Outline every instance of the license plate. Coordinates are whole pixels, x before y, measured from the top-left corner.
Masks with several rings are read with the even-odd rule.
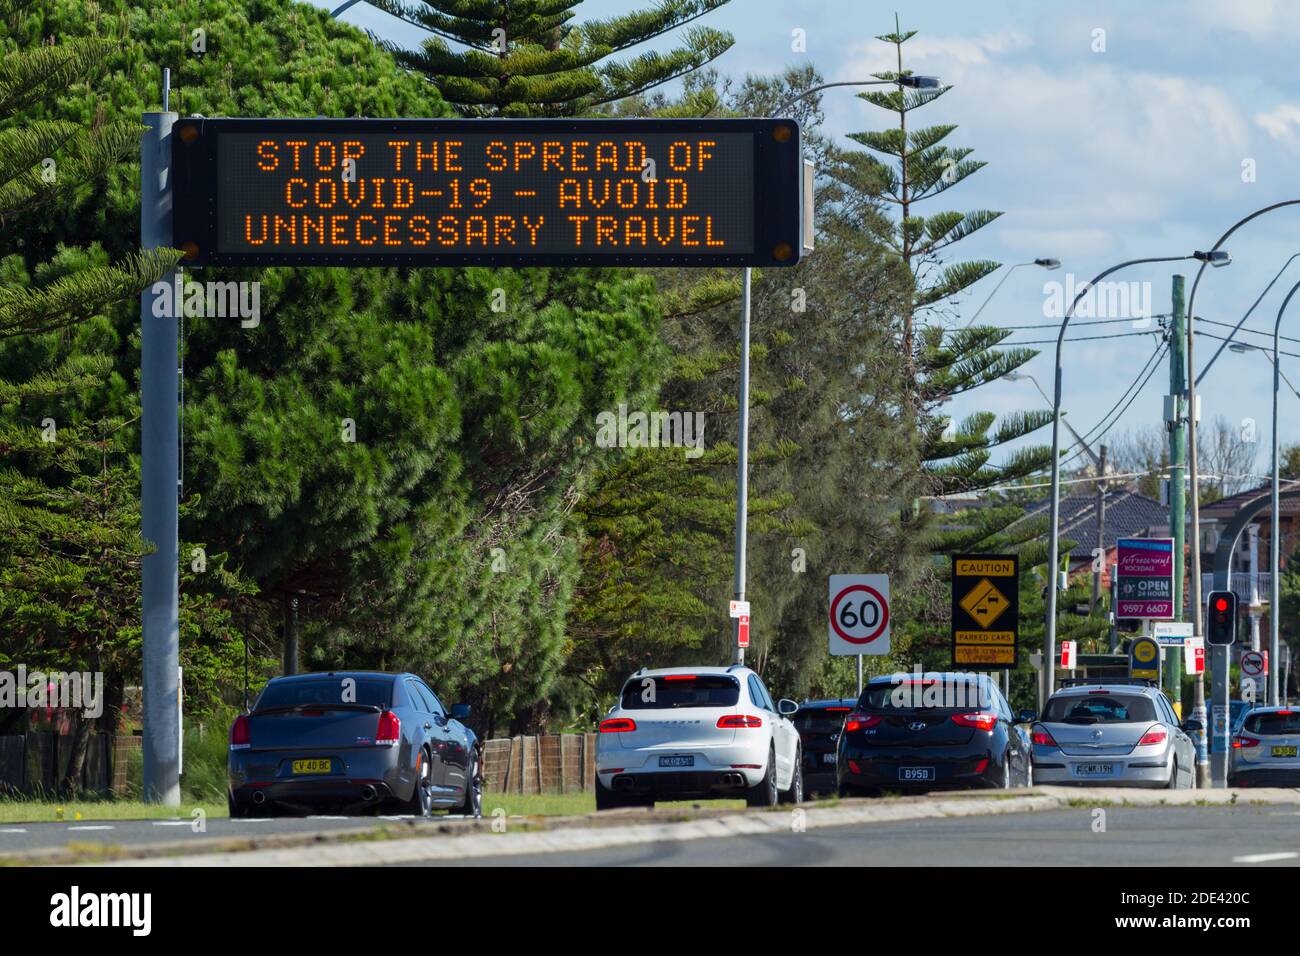
[[[296,775],[303,774],[327,774],[332,772],[332,761],[328,759],[313,759],[309,760],[296,760],[292,762],[292,773]]]
[[[659,756],[659,767],[694,767],[694,757],[690,755],[684,756]]]
[[[836,753],[827,753],[823,755],[823,762],[827,764],[836,764],[837,760],[837,756]]]
[[[1271,748],[1271,756],[1276,757],[1297,757],[1297,746],[1291,745],[1287,746],[1275,746]]]
[[[935,769],[931,767],[901,767],[899,770],[899,777],[900,781],[933,781],[935,778]]]
[[[1092,777],[1109,776],[1113,775],[1114,765],[1109,763],[1088,763],[1075,765],[1075,772],[1077,776],[1086,777]]]

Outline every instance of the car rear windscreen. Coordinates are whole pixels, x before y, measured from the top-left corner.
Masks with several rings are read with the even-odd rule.
[[[1157,720],[1154,702],[1143,695],[1116,693],[1090,693],[1085,695],[1060,696],[1050,699],[1040,720],[1047,722],[1089,724],[1104,723],[1151,722]]]
[[[622,710],[666,709],[694,707],[732,707],[739,700],[739,683],[734,677],[723,675],[683,675],[674,674],[632,678],[624,687],[621,700]]]
[[[313,704],[352,703],[385,708],[390,705],[392,680],[344,678],[340,677],[306,681],[285,681],[268,684],[258,701],[255,710]]]
[[[911,679],[868,685],[859,700],[858,707],[868,711],[897,710],[966,710],[993,706],[987,687],[976,678],[959,676],[917,680]]]
[[[1249,713],[1242,726],[1242,730],[1247,733],[1263,736],[1280,735],[1300,735],[1300,712],[1275,712]]]
[[[798,732],[802,734],[823,734],[828,735],[838,733],[843,725],[845,716],[852,709],[848,707],[839,707],[835,708],[818,708],[802,709],[794,715],[791,719]]]

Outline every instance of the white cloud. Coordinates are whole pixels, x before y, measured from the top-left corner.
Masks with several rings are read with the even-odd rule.
[[[1272,110],[1256,114],[1253,121],[1262,128],[1275,140],[1282,142],[1292,148],[1300,147],[1300,105],[1290,104],[1282,104]]]

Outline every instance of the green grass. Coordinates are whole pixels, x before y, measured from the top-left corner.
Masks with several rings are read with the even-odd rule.
[[[131,800],[93,800],[81,799],[66,802],[30,799],[7,799],[0,802],[0,824],[12,824],[46,822],[72,823],[111,820],[191,818],[192,810],[201,809],[210,817],[224,817],[228,814],[225,801],[211,801],[203,804],[185,803],[179,808],[168,807]]]

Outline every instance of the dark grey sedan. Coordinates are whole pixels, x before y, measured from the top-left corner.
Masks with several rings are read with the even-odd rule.
[[[231,728],[229,750],[229,807],[232,818],[278,809],[304,811],[326,807],[348,811],[393,807],[422,817],[439,808],[481,816],[482,782],[481,743],[463,721],[469,716],[469,706],[457,705],[448,712],[424,680],[411,673],[339,672],[275,678],[266,685],[250,713],[238,717]]]

